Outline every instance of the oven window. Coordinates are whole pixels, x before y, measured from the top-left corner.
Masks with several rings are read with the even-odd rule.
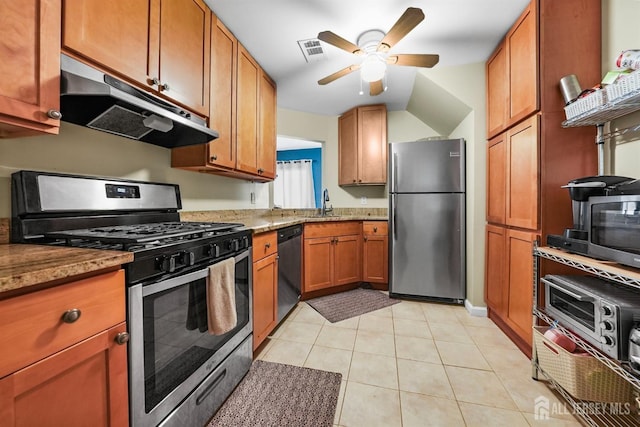
[[[147,413],[200,367],[238,331],[249,323],[249,257],[235,263],[235,289],[237,326],[226,334],[217,336],[209,334],[207,327],[206,296],[206,278],[196,280],[165,291],[143,297],[144,372],[145,390],[145,409]]]
[[[593,204],[591,212],[591,242],[598,245],[628,252],[640,254],[640,202],[617,202],[611,203]]]
[[[551,287],[547,287],[547,292],[549,292],[549,299],[550,305],[579,324],[587,328],[591,331],[595,331],[595,308],[593,302],[584,301],[580,301],[556,288]]]

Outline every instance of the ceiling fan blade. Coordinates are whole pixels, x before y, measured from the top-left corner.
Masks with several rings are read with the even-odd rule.
[[[333,81],[350,73],[359,69],[360,65],[355,64],[357,65],[352,65],[336,72],[318,81],[319,86],[320,85],[325,85]]]
[[[403,14],[389,31],[380,42],[377,48],[377,52],[387,52],[390,48],[396,44],[424,19],[425,16],[421,9],[409,7]]]
[[[387,57],[387,63],[393,65],[424,67],[429,68],[435,66],[439,61],[439,55],[435,54],[399,54]]]
[[[382,80],[377,80],[379,81],[370,82],[370,96],[374,96],[378,95],[384,91],[383,83]]]
[[[334,33],[330,31],[323,31],[318,34],[318,39],[339,48],[351,53],[358,55],[365,54],[358,46]]]

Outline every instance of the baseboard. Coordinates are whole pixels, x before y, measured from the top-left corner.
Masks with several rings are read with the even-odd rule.
[[[477,307],[472,305],[469,300],[465,300],[465,307],[470,314],[470,315],[478,317],[487,317],[487,308],[485,307]]]

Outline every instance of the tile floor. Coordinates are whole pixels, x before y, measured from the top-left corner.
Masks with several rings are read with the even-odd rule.
[[[342,373],[342,384],[334,422],[336,426],[390,427],[395,426],[470,426],[474,427],[581,426],[569,413],[557,419],[538,421],[534,419],[534,399],[542,394],[553,402],[559,401],[544,384],[531,380],[531,363],[500,330],[487,318],[471,317],[463,307],[411,301],[403,301],[390,307],[337,323],[330,323],[304,302],[299,304],[274,332],[256,356],[260,359]]]

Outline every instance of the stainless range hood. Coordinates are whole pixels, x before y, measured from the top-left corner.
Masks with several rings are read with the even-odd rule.
[[[61,104],[62,120],[117,135],[169,148],[207,143],[219,136],[217,132],[208,128],[204,119],[128,84],[72,58],[62,53],[61,58]]]

